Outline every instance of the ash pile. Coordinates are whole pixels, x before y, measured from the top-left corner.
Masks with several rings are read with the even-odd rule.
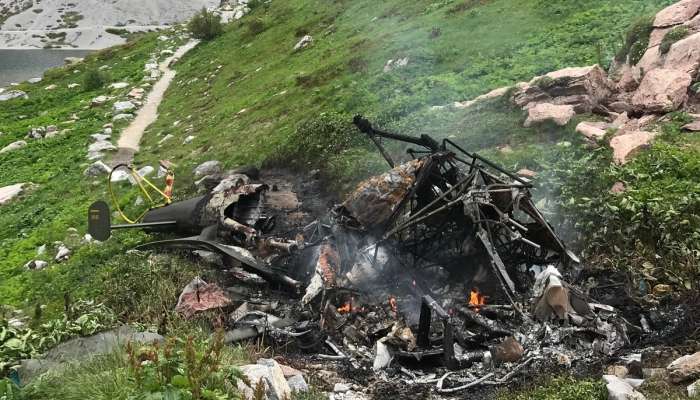
[[[546,369],[586,368],[621,352],[634,338],[650,331],[650,323],[642,313],[627,319],[618,309],[595,301],[586,291],[568,283],[576,280],[581,269],[579,260],[565,245],[533,203],[530,182],[503,169],[476,154],[469,153],[448,139],[439,143],[429,137],[416,138],[375,130],[367,120],[357,117],[354,124],[375,142],[391,169],[364,182],[342,202],[321,215],[301,212],[299,192],[281,182],[254,182],[255,178],[243,175],[208,177],[214,187],[195,207],[211,224],[199,237],[151,243],[147,247],[171,246],[196,250],[205,257],[222,257],[227,279],[219,284],[194,281],[181,295],[177,309],[189,317],[206,310],[217,310],[226,332],[227,343],[262,339],[299,369],[309,371],[329,385],[349,381],[355,384],[335,390],[334,398],[363,398],[369,389],[394,387],[368,397],[404,397],[409,393],[452,394],[509,384]],[[408,151],[414,159],[397,165],[381,143],[385,139],[404,141],[420,148]]]

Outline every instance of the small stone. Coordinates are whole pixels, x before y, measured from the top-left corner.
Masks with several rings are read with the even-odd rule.
[[[112,83],[109,87],[109,88],[114,89],[122,89],[127,87],[130,85],[126,82],[115,82],[117,83]]]
[[[108,101],[108,97],[103,95],[101,95],[96,97],[91,100],[91,107],[98,107],[103,105]]]
[[[26,183],[20,183],[19,184],[9,185],[11,186],[0,187],[0,206],[8,203],[23,193]]]
[[[215,160],[211,160],[203,163],[196,167],[193,171],[194,177],[200,177],[208,175],[212,175],[221,173],[222,171],[221,163]]]
[[[113,106],[113,111],[116,113],[122,113],[128,111],[130,111],[136,108],[136,105],[130,101],[122,101],[120,102],[116,102]]]
[[[28,83],[34,84],[38,83],[42,81],[42,78],[40,77],[36,77],[27,80]]]
[[[351,387],[348,384],[344,383],[335,383],[333,391],[336,393],[344,393],[350,391]]]
[[[46,86],[44,89],[48,91],[54,90],[58,87],[57,86],[56,84],[53,84]]]
[[[619,378],[613,375],[604,375],[603,378],[606,383],[606,387],[608,391],[608,400],[644,400],[645,398],[642,394],[636,391],[630,384]]]
[[[123,114],[118,114],[114,116],[112,120],[115,122],[127,120],[130,120],[134,118],[133,114],[121,113]]]
[[[513,337],[508,337],[501,343],[495,346],[492,352],[495,361],[502,362],[513,362],[517,361],[522,357],[524,353],[524,349],[520,343]]]
[[[40,256],[45,254],[47,249],[47,248],[46,244],[42,245],[37,248],[37,255]]]
[[[611,365],[606,368],[605,373],[605,374],[609,375],[613,375],[617,377],[622,379],[626,377],[629,373],[628,369],[624,366],[620,365]]]
[[[306,48],[312,44],[313,42],[313,37],[309,35],[306,35],[300,39],[298,43],[294,46],[294,51],[298,51],[302,49]]]
[[[55,257],[55,261],[60,262],[68,260],[71,254],[71,251],[65,246],[66,245],[60,244]]]
[[[308,392],[309,388],[307,383],[302,375],[293,375],[286,380],[292,392]]]
[[[162,138],[158,143],[158,144],[162,144],[167,141],[173,138],[174,136],[172,134],[168,134]]]
[[[191,143],[195,138],[195,136],[189,135],[191,136],[187,136],[183,142],[184,145]]]
[[[687,385],[687,390],[688,396],[692,398],[700,395],[700,380],[698,380],[693,383],[688,386]]]
[[[532,179],[533,177],[534,179],[537,175],[537,172],[531,170],[526,168],[525,168],[518,170],[516,174],[519,176]]]
[[[48,262],[40,260],[32,260],[25,264],[24,267],[29,270],[42,270],[48,266]]]
[[[651,141],[655,138],[657,134],[653,132],[635,131],[636,132],[627,133],[623,135],[616,136],[610,140],[610,146],[613,150],[615,163],[624,164],[629,161],[633,154],[635,152],[639,149],[647,147]]]
[[[90,177],[96,177],[102,175],[106,175],[111,172],[111,168],[101,161],[97,161],[92,164],[84,171],[84,175]]]
[[[7,101],[20,98],[24,99],[28,99],[29,97],[25,92],[18,90],[9,90],[9,91],[1,93],[0,94],[0,102]]]
[[[621,194],[625,192],[626,191],[626,187],[624,183],[620,181],[619,181],[615,183],[610,190],[611,193],[614,194]]]
[[[80,84],[76,83],[71,83],[67,85],[68,89],[72,89],[76,88],[80,86]]]

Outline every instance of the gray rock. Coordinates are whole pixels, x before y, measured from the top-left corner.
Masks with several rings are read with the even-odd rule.
[[[194,177],[200,177],[208,175],[212,175],[221,173],[222,171],[221,163],[215,160],[211,160],[203,163],[196,167],[193,171]]]
[[[109,88],[114,89],[121,89],[125,88],[129,86],[129,83],[125,82],[118,82],[110,84]]]
[[[84,171],[84,175],[90,177],[95,177],[108,174],[111,172],[111,168],[101,161],[97,161],[92,164]]]
[[[21,183],[17,184],[3,187],[0,188],[0,206],[8,203],[14,199],[18,196],[23,193],[26,183]]]
[[[104,105],[109,99],[107,96],[101,95],[92,99],[90,104],[92,108],[93,107],[98,107]]]
[[[342,383],[336,383],[334,386],[334,387],[333,391],[337,393],[342,393],[347,392],[351,390],[351,388],[348,384]]]
[[[1,154],[12,151],[17,150],[27,145],[26,141],[21,140],[11,143],[0,150],[0,154]]]
[[[37,249],[37,255],[39,255],[40,256],[45,254],[46,252],[47,247],[45,243],[44,245],[39,246]]]
[[[665,112],[670,112],[679,108],[687,98],[687,91],[692,81],[691,76],[687,72],[663,68],[659,68],[646,73],[639,87],[632,98],[632,104],[640,109],[650,113]]]
[[[693,383],[688,386],[687,385],[687,390],[688,396],[692,398],[697,396],[700,395],[700,380],[698,380]]]
[[[42,81],[42,78],[40,77],[36,77],[27,80],[28,83],[34,84],[38,83]]]
[[[604,375],[603,378],[606,383],[606,387],[608,391],[608,400],[644,400],[645,398],[642,394],[636,391],[630,384],[619,378],[613,375]]]
[[[18,371],[22,384],[26,384],[51,369],[58,370],[70,367],[70,362],[88,359],[97,355],[108,354],[122,348],[129,342],[135,342],[144,344],[156,342],[160,343],[164,342],[164,338],[160,335],[148,332],[137,332],[128,326],[123,326],[117,329],[82,338],[77,338],[61,344],[50,350],[40,358],[36,359],[22,360]]]
[[[55,261],[60,262],[68,260],[71,254],[71,251],[65,245],[61,244],[58,249],[55,257]]]
[[[126,113],[122,113],[114,116],[112,120],[115,122],[126,120],[130,120],[134,118],[134,115],[132,114]]]
[[[97,141],[91,144],[88,148],[88,152],[92,153],[96,152],[109,151],[115,151],[118,149],[111,142],[104,140],[100,140],[102,141]]]
[[[19,98],[28,99],[28,95],[24,92],[19,90],[10,90],[1,94],[0,95],[0,102],[5,101],[7,101]]]
[[[407,57],[403,57],[405,58],[396,59],[392,59],[388,60],[383,69],[385,73],[391,72],[393,70],[406,67],[407,66],[409,62],[409,58]]]
[[[309,35],[306,35],[300,39],[298,43],[294,46],[294,51],[298,51],[302,49],[306,48],[312,44],[313,42],[313,37]]]
[[[67,65],[74,65],[82,62],[83,60],[83,58],[77,57],[67,57],[65,58],[64,59],[64,63]]]
[[[32,270],[42,270],[48,266],[48,262],[40,260],[32,260],[30,261],[24,265],[25,269]]]
[[[106,141],[110,139],[111,137],[110,135],[104,134],[98,134],[100,133],[91,135],[91,138],[96,141]]]
[[[539,103],[528,109],[528,117],[523,125],[526,127],[530,127],[536,124],[542,123],[549,120],[559,126],[565,126],[575,115],[574,107],[571,105],[556,105],[548,103]]]
[[[116,102],[113,106],[113,111],[118,114],[125,113],[123,112],[134,110],[136,107],[136,105],[130,101],[119,101],[121,102]]]
[[[678,383],[695,379],[700,378],[700,351],[693,354],[683,356],[675,360],[670,364],[666,368],[669,374],[670,380],[674,383]]]
[[[294,375],[287,379],[287,382],[290,388],[294,392],[309,392],[309,387],[302,375]]]
[[[241,380],[238,381],[238,389],[244,394],[244,398],[252,398],[255,387],[260,381],[265,387],[265,399],[270,400],[283,400],[291,397],[291,389],[285,378],[281,368],[276,361],[268,359],[260,359],[257,364],[245,365],[239,368],[247,378],[252,386],[249,386]]]

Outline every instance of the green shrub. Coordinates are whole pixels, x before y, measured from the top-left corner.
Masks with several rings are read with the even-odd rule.
[[[662,41],[660,45],[659,50],[661,54],[667,54],[673,44],[683,39],[688,36],[690,32],[688,28],[684,26],[680,26],[674,28],[667,32]]]
[[[93,68],[92,68],[85,71],[83,78],[83,88],[88,91],[96,90],[103,87],[109,80],[108,74]]]
[[[628,31],[622,48],[620,49],[615,58],[619,62],[624,62],[628,56],[631,64],[636,65],[645,53],[648,46],[651,33],[653,30],[653,16],[647,16],[639,19],[634,23]]]
[[[194,38],[204,40],[212,40],[223,33],[223,27],[220,16],[203,8],[203,9],[192,18],[188,24],[188,28]]]
[[[248,34],[251,36],[256,36],[261,33],[266,29],[264,22],[261,19],[257,18],[252,18],[247,22],[247,26]]]
[[[129,34],[129,31],[125,29],[121,28],[113,28],[111,27],[104,30],[108,33],[119,36],[125,36]]]

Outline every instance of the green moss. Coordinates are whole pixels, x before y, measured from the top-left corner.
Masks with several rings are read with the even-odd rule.
[[[647,16],[638,19],[628,30],[626,36],[623,46],[621,47],[616,56],[616,60],[619,62],[624,62],[628,59],[631,64],[635,65],[639,62],[646,51],[649,44],[650,37],[653,27],[654,16]]]
[[[690,31],[687,27],[683,26],[679,26],[674,28],[667,32],[662,41],[659,48],[660,53],[664,54],[668,53],[672,45],[677,42],[683,39],[689,35]]]

